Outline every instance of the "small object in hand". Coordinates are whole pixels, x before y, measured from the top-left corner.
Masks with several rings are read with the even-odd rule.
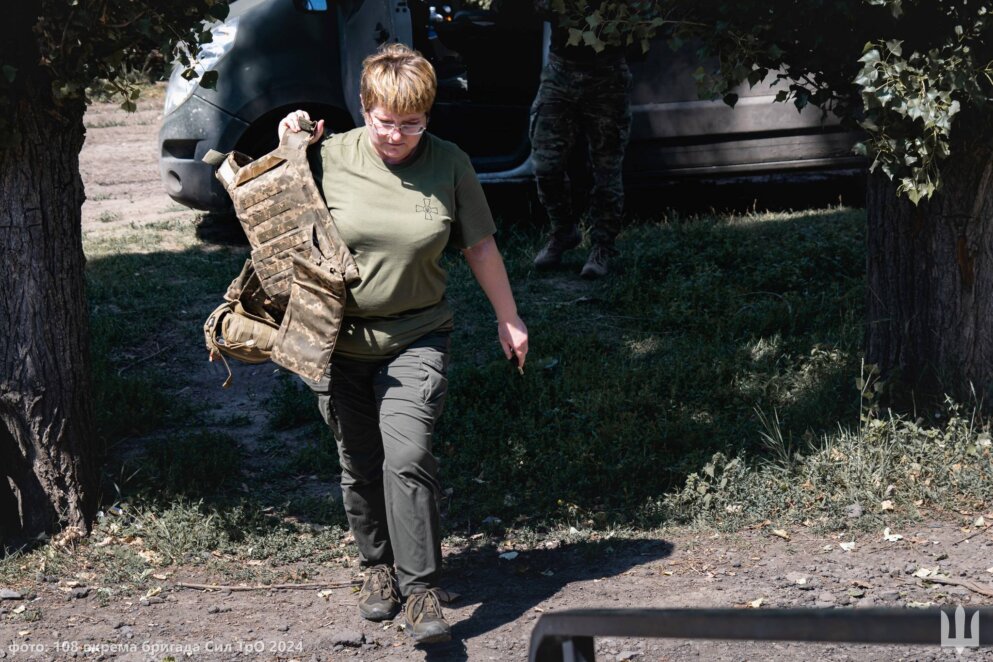
[[[512,354],[509,360],[517,370],[520,375],[524,376],[524,370],[520,363],[519,358],[516,353],[512,353]]]

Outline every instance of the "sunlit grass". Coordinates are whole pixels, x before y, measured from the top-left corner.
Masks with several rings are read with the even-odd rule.
[[[446,411],[434,438],[445,491],[443,507],[449,540],[458,545],[488,517],[497,517],[526,541],[575,529],[638,531],[678,522],[729,530],[766,519],[831,528],[874,525],[885,519],[915,517],[928,508],[976,510],[988,505],[985,487],[992,477],[988,423],[954,403],[914,419],[880,411],[863,377],[864,211],[842,209],[683,218],[670,214],[636,223],[621,233],[619,269],[604,281],[588,283],[577,276],[586,254],[575,250],[558,273],[535,274],[529,262],[542,241],[537,229],[502,232],[499,236],[521,314],[529,327],[531,352],[523,377],[511,368],[497,346],[493,314],[460,255],[446,257],[456,318]],[[246,581],[275,581],[284,563],[335,563],[348,551],[343,514],[336,494],[337,456],[310,393],[291,376],[280,377],[258,401],[268,423],[254,428],[248,412],[219,417],[186,393],[195,373],[180,369],[203,360],[201,324],[245,259],[246,248],[220,248],[197,240],[192,223],[178,219],[85,239],[98,433],[108,447],[104,512],[93,535],[74,552],[54,545],[0,562],[0,578],[70,572],[87,563],[133,590],[147,588],[160,567],[187,563]],[[867,515],[856,522],[845,514],[857,502]]]

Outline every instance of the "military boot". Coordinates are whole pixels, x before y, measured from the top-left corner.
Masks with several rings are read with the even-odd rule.
[[[605,277],[609,272],[609,263],[611,258],[617,254],[615,250],[610,247],[600,244],[594,244],[586,262],[581,271],[581,277],[587,279],[595,279]]]
[[[366,569],[366,577],[359,592],[359,610],[362,617],[371,621],[381,621],[393,618],[399,610],[400,603],[395,572],[391,566],[383,565],[377,565]]]
[[[404,613],[406,629],[418,644],[438,643],[449,641],[451,637],[451,626],[445,621],[437,589],[416,588],[407,598]]]
[[[577,225],[564,232],[553,232],[549,240],[534,259],[533,266],[538,269],[547,269],[557,267],[561,262],[562,255],[567,251],[579,245],[582,239],[582,235]]]

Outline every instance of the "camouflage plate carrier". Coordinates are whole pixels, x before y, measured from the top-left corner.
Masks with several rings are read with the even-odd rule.
[[[358,270],[348,248],[341,239],[330,213],[315,184],[306,155],[313,127],[312,123],[300,132],[285,132],[278,148],[254,161],[238,151],[225,155],[210,151],[204,158],[206,162],[219,166],[216,174],[230,195],[237,215],[252,247],[251,264],[265,297],[256,304],[265,310],[282,312],[279,328],[272,346],[271,359],[286,369],[311,380],[320,380],[328,367],[343,317],[347,286],[359,279]],[[226,353],[223,344],[207,336],[208,349]],[[249,313],[256,315],[262,311],[250,310],[243,298],[240,305]],[[240,357],[227,351],[228,356]]]

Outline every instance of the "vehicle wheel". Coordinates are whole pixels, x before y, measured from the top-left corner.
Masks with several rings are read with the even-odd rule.
[[[279,121],[290,112],[298,109],[305,110],[311,118],[325,119],[325,131],[336,132],[346,131],[354,127],[351,117],[346,111],[334,107],[299,104],[291,107],[283,107],[267,113],[254,122],[244,134],[238,142],[235,149],[253,158],[257,158],[275,149],[278,144],[277,131]]]
[[[233,210],[225,212],[207,212],[198,217],[195,230],[195,234],[198,239],[209,243],[230,246],[247,246],[249,242]]]

